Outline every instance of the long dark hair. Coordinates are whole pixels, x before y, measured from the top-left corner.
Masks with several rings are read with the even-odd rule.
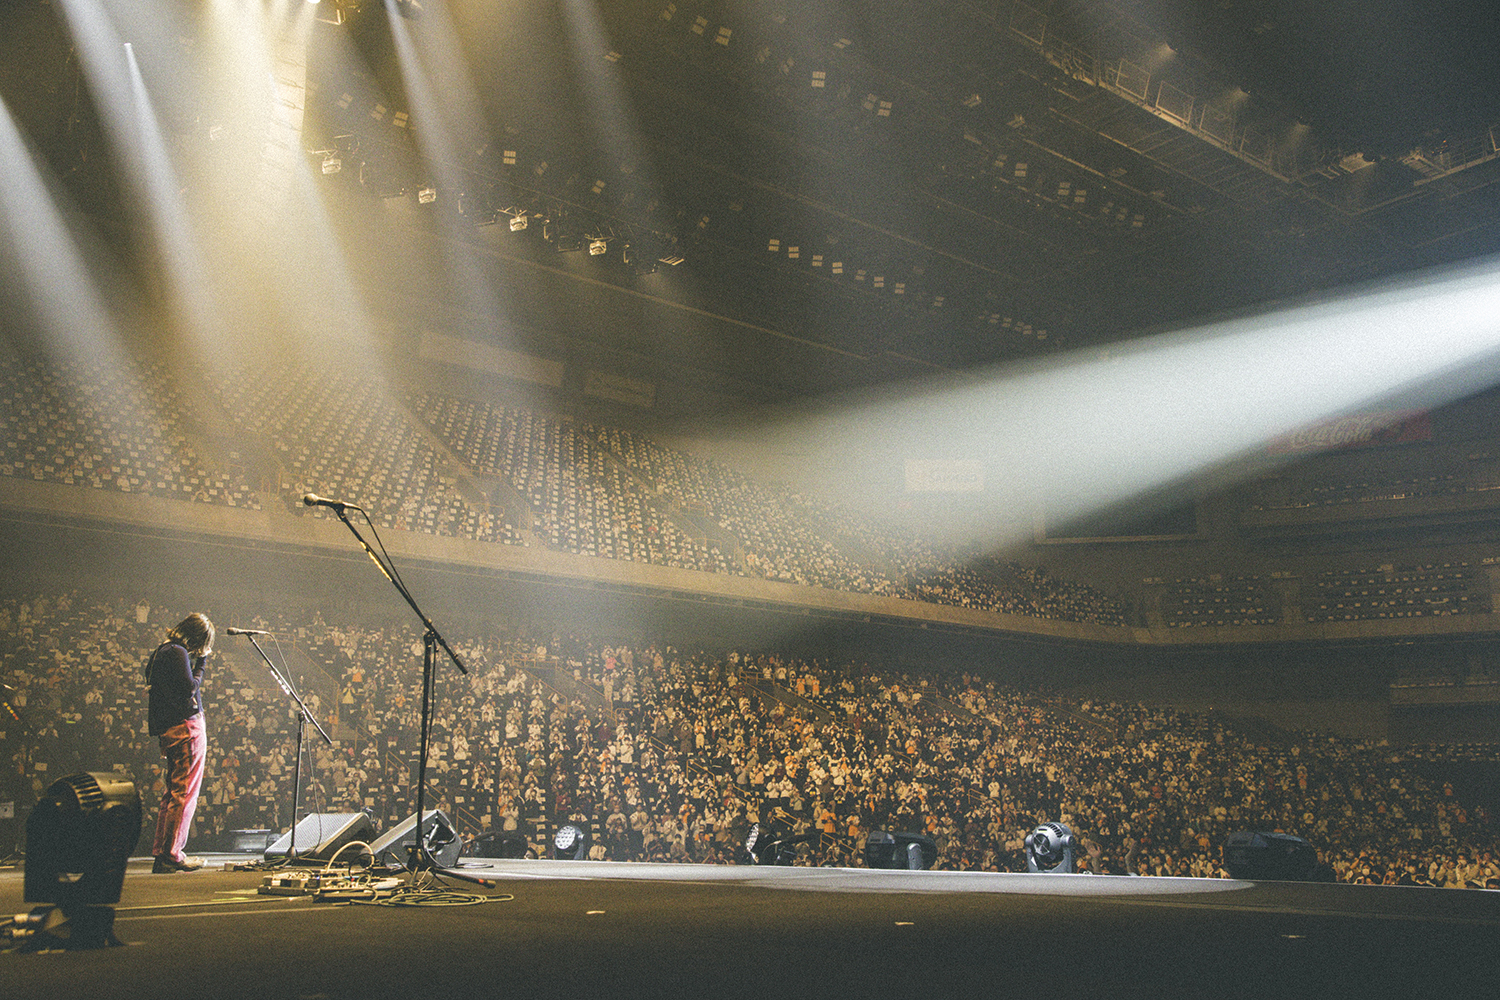
[[[166,641],[184,646],[190,655],[197,656],[211,649],[216,633],[214,625],[207,616],[199,612],[194,612],[177,624],[167,635]]]

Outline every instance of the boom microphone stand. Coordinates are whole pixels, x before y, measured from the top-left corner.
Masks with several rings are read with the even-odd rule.
[[[395,588],[424,626],[424,647],[419,762],[416,799],[416,822],[412,846],[408,853],[407,868],[414,882],[417,872],[425,871],[493,888],[495,881],[457,872],[439,866],[426,849],[422,834],[426,775],[432,715],[432,698],[436,653],[440,646],[461,674],[469,674],[458,656],[416,602],[391,561],[367,512],[357,505],[327,499],[308,493],[303,498],[304,505],[329,507],[349,530],[382,574]],[[347,516],[347,508],[360,511],[381,549],[378,555]]]
[[[298,718],[296,740],[296,755],[294,759],[294,785],[290,840],[287,858],[291,862],[296,860],[296,832],[300,790],[300,768],[302,757],[305,724],[310,721],[328,746],[332,746],[331,738],[297,693],[288,676],[280,672],[256,639],[257,630],[229,629],[230,634],[243,634],[249,639],[269,668],[273,676],[283,691],[298,707]]]

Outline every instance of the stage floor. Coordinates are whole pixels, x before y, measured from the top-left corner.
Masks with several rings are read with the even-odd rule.
[[[114,927],[127,946],[96,951],[0,955],[0,998],[124,996],[354,1000],[375,997],[814,997],[818,998],[1077,997],[1496,997],[1500,991],[1500,892],[1187,879],[662,865],[465,859],[466,872],[497,880],[493,889],[452,882],[455,891],[491,897],[482,905],[427,907],[348,905],[257,894],[264,873],[223,871],[224,855],[199,872],[152,876],[149,858],[131,861]],[[0,870],[0,913],[24,913],[22,872]]]

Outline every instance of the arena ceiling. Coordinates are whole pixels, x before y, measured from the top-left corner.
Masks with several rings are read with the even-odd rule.
[[[512,294],[517,326],[673,360],[735,381],[749,395],[782,399],[1085,348],[1490,254],[1500,247],[1500,91],[1492,28],[1465,22],[1463,10],[1431,0],[755,0],[560,0],[507,4],[469,0],[322,0],[308,47],[300,150],[319,177],[348,214],[402,202],[404,223],[482,248],[496,282],[524,283],[544,265],[546,294]],[[51,3],[10,6],[0,94],[81,206],[102,216],[121,215],[118,170],[97,127],[75,48]],[[159,110],[181,141],[204,141],[217,126],[205,95],[163,86]],[[694,335],[653,343],[610,332],[679,325],[685,315],[699,324]],[[431,70],[419,86],[401,60],[402,37],[422,48]],[[586,317],[559,308],[558,278],[598,304]],[[474,89],[464,100],[442,86],[457,67]]]

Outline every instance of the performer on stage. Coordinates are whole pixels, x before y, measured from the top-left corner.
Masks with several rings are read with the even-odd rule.
[[[166,786],[159,808],[153,848],[154,859],[153,874],[201,869],[203,860],[185,855],[184,849],[204,776],[207,741],[200,690],[206,660],[211,654],[216,628],[203,613],[194,612],[173,628],[151,656],[147,668],[149,684],[149,734],[157,736],[166,765]]]

